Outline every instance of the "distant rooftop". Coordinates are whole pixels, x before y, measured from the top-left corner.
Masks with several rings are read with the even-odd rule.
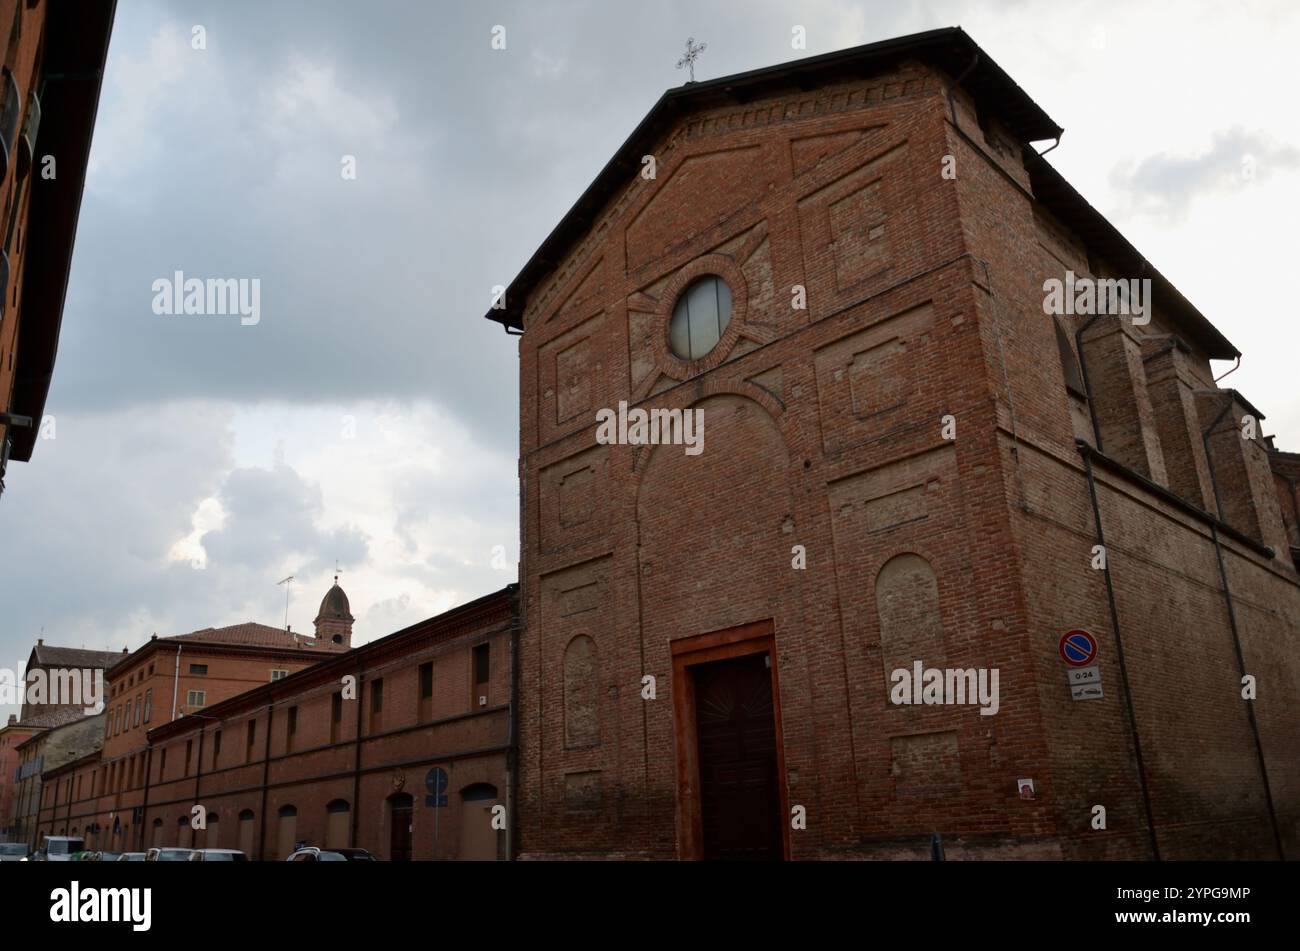
[[[66,668],[106,669],[120,661],[123,655],[119,652],[66,647],[45,644],[39,639],[32,651],[30,666],[44,666]]]
[[[170,641],[191,641],[218,644],[239,645],[278,648],[306,648],[315,646],[317,642],[313,636],[295,633],[284,629],[250,621],[219,628],[206,628],[189,633],[160,639]]]

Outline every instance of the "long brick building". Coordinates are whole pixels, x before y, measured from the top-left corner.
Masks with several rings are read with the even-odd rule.
[[[1296,457],[1274,451],[1246,397],[1216,384],[1210,361],[1238,358],[1234,346],[1040,156],[1063,132],[962,30],[949,28],[673,89],[660,99],[486,315],[520,337],[522,526],[518,829],[521,856],[881,858],[927,855],[937,834],[950,858],[1274,858],[1300,850],[1300,773]],[[895,674],[924,668],[1000,675],[993,703],[905,704]],[[1121,279],[1151,282],[1144,320],[1136,294],[1106,317],[1049,310],[1049,286]],[[648,445],[632,414],[654,410],[656,425],[700,419],[696,443]],[[1073,682],[1059,642],[1071,630],[1093,637]]]
[[[104,747],[45,773],[36,841],[48,834],[82,835],[92,849],[137,850],[158,846],[241,849],[252,859],[283,860],[301,843],[325,847],[360,847],[389,860],[494,859],[507,857],[507,762],[510,740],[510,641],[516,601],[511,587],[352,650],[351,616],[346,596],[336,583],[322,601],[313,642],[328,650],[253,644],[297,635],[249,624],[152,641],[110,670],[110,702]],[[214,684],[224,684],[220,695],[195,696],[194,684],[210,692]],[[124,698],[135,698],[134,714],[118,715]],[[171,694],[183,705],[170,717],[165,704]]]

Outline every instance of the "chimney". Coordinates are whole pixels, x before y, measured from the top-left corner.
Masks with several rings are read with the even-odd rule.
[[[44,643],[43,638],[38,638],[37,645],[42,647]]]
[[[8,718],[7,726],[13,726],[17,723],[17,719],[16,715],[11,713]]]

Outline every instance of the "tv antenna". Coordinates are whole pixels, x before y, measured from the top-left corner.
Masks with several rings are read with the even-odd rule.
[[[277,582],[277,586],[282,585],[286,585],[285,629],[288,630],[288,613],[291,587],[291,583],[295,580],[295,576],[291,575]]]

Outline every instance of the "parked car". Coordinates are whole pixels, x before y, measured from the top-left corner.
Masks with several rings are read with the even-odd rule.
[[[377,861],[376,857],[365,849],[347,848],[327,850],[316,847],[304,847],[294,852],[286,861]]]
[[[103,862],[117,861],[122,853],[111,851],[101,851],[96,854],[96,860]],[[139,854],[143,857],[143,852]]]
[[[41,848],[32,855],[32,861],[71,861],[75,854],[85,851],[85,843],[81,837],[58,836],[45,836]]]
[[[144,861],[146,858],[146,853],[142,852],[125,852],[118,855],[115,861],[123,862],[124,861]]]
[[[242,862],[247,861],[247,856],[241,850],[225,849],[201,849],[192,851],[189,861],[224,862]]]
[[[26,861],[28,854],[28,850],[25,843],[0,843],[0,862],[11,862]]]
[[[145,861],[189,861],[194,850],[185,848],[168,847],[166,848],[150,848],[145,855]]]

